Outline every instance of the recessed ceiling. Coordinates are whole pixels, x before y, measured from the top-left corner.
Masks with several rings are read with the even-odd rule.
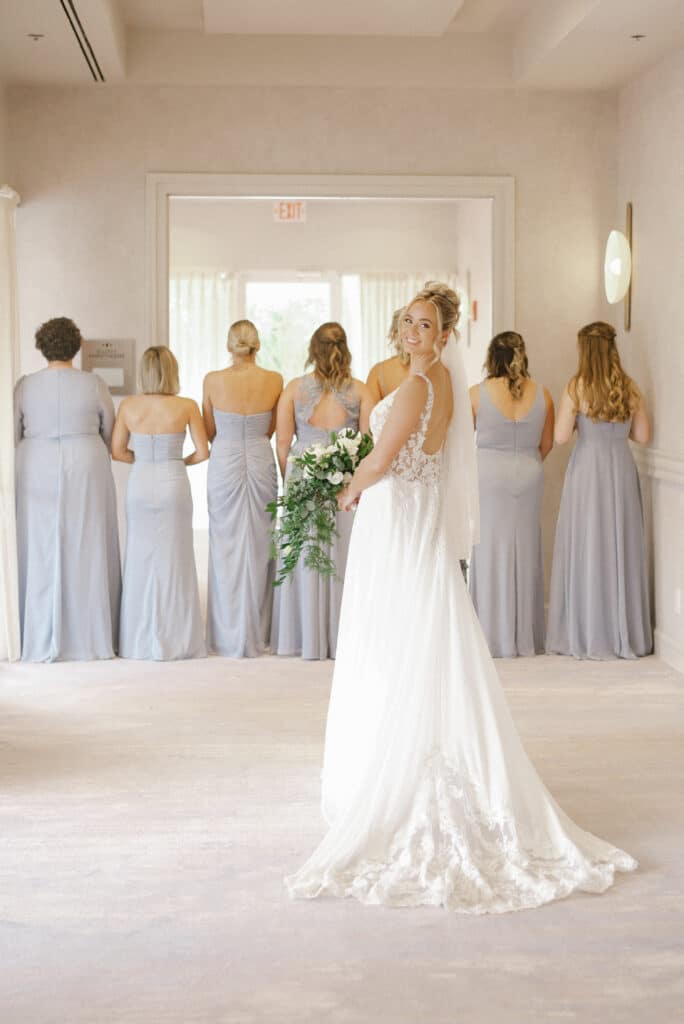
[[[441,36],[463,4],[464,0],[362,0],[346,0],[342,3],[323,3],[319,0],[300,0],[296,3],[285,3],[281,0],[250,0],[244,3],[237,3],[232,0],[204,0],[204,29],[209,34],[267,35],[326,36],[334,35],[353,36]]]

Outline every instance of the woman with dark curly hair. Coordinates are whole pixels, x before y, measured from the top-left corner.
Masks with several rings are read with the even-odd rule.
[[[475,421],[480,503],[480,542],[473,548],[469,584],[472,599],[493,657],[529,656],[544,652],[544,596],[541,529],[541,509],[543,486],[542,462],[553,446],[554,406],[548,390],[530,377],[524,340],[518,332],[508,331],[496,335],[489,344],[485,364],[486,380],[470,389],[471,404]]]
[[[45,322],[36,333],[36,346],[48,362],[47,368],[20,378],[15,390],[16,493],[22,659],[28,661],[85,660],[113,657],[116,649],[121,582],[115,489],[108,452],[114,420],[114,408],[108,389],[100,377],[74,368],[72,362],[81,347],[81,332],[71,319],[60,317]]]

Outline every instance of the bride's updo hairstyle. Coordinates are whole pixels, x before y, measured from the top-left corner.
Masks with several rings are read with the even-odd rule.
[[[615,327],[605,322],[599,321],[584,326],[578,333],[578,348],[579,360],[578,371],[569,383],[568,392],[576,408],[594,421],[624,422],[630,418],[639,403],[640,393],[635,383],[623,370],[617,348]]]
[[[408,312],[416,302],[430,302],[436,310],[438,331],[440,335],[445,331],[454,334],[454,338],[458,339],[457,325],[459,321],[461,301],[459,295],[444,282],[428,281],[407,305],[404,312]],[[441,347],[437,342],[434,347],[435,361],[440,358]]]
[[[306,367],[313,366],[315,375],[321,380],[325,388],[331,390],[339,390],[351,382],[351,354],[348,347],[346,334],[343,327],[338,322],[326,322],[317,328],[310,341]]]
[[[257,330],[253,322],[244,318],[232,324],[228,331],[227,344],[228,351],[233,355],[238,356],[249,356],[257,352],[260,348],[260,341]]]
[[[521,399],[523,392],[524,380],[530,377],[524,339],[519,333],[512,331],[507,331],[498,334],[492,339],[489,345],[484,366],[488,379],[495,379],[502,378],[506,379],[511,396],[515,399]]]

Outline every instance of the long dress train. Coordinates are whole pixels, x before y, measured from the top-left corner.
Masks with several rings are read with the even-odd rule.
[[[601,892],[611,885],[616,870],[633,870],[637,863],[627,854],[577,827],[560,809],[542,783],[521,744],[456,559],[449,556],[440,513],[442,451],[431,457],[421,451],[434,398],[428,381],[428,398],[418,431],[409,439],[383,480],[363,494],[355,520],[348,559],[336,662],[326,734],[322,803],[330,830],[304,866],[286,881],[292,897],[353,896],[365,903],[395,906],[440,905],[466,913],[504,912],[537,906],[579,890]],[[394,397],[394,392],[375,407],[370,428],[377,439]]]

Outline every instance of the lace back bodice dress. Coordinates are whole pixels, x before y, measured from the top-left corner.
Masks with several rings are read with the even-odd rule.
[[[274,454],[268,436],[272,418],[270,411],[248,415],[226,412],[214,409],[217,432],[211,447],[207,481],[209,524],[209,563],[207,617],[207,641],[210,649],[221,655],[234,658],[259,656],[266,651],[269,643],[273,597],[273,562],[270,555],[272,522],[266,506],[277,497],[277,480]]]
[[[198,584],[194,555],[192,523],[193,505],[187,470],[183,460],[184,431],[164,434],[131,433],[129,445],[135,456],[126,491],[126,517],[127,529],[121,610],[120,655],[126,658],[149,660],[171,660],[200,657],[206,654],[202,625]]]
[[[522,747],[457,561],[450,554],[447,516],[441,517],[443,452],[430,455],[422,450],[434,399],[429,380],[425,408],[418,427],[380,482],[363,493],[355,519],[348,559],[336,660],[327,725],[322,784],[322,807],[330,829],[310,858],[286,883],[292,897],[353,896],[365,903],[393,906],[440,905],[466,913],[504,912],[536,906],[566,896],[576,889],[602,893],[613,882],[615,870],[632,870],[637,865],[629,855],[579,828],[562,812],[544,786]],[[378,439],[395,398],[395,391],[377,405],[371,417],[371,430]]]
[[[338,574],[334,577],[323,577],[299,564],[292,577],[282,586],[276,589],[274,600],[271,651],[281,655],[300,655],[306,659],[326,659],[336,657],[337,638],[348,547],[353,521],[353,514],[349,512],[337,512],[337,535],[330,547],[330,554]],[[326,392],[324,385],[311,373],[301,378],[294,402],[296,439],[291,448],[291,454],[299,454],[315,443],[329,444],[331,430],[313,426],[311,419],[317,406]],[[345,419],[341,426],[335,427],[335,432],[347,428],[358,430],[360,404],[351,381],[345,388],[327,391],[345,412]],[[288,464],[286,483],[291,471]]]

